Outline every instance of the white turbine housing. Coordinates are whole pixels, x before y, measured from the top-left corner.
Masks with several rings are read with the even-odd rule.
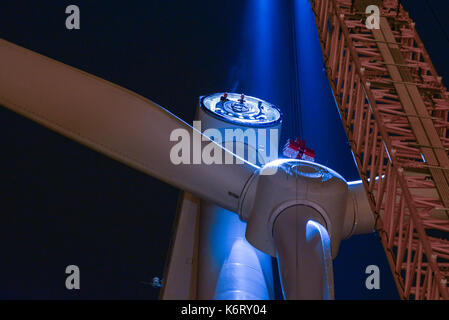
[[[341,240],[348,236],[354,220],[352,200],[348,202],[349,190],[346,182],[337,172],[318,164],[306,161],[285,159],[271,162],[262,168],[247,185],[242,195],[239,211],[240,218],[248,223],[246,237],[250,243],[260,250],[272,256],[276,256],[276,249],[273,236],[273,226],[278,215],[288,208],[295,206],[306,206],[312,208],[321,215],[331,239],[332,251],[332,258],[336,257]],[[351,220],[345,225],[345,220]],[[272,173],[277,170],[275,174],[265,174]]]
[[[186,123],[155,103],[113,84],[0,39],[0,104],[61,134],[134,168],[232,212],[238,211],[241,220],[247,222],[246,238],[256,248],[278,259],[287,299],[333,298],[331,251],[333,259],[337,254],[341,240],[353,234],[371,232],[374,226],[374,220],[361,183],[348,185],[344,179],[334,171],[319,164],[297,160],[275,160],[261,168],[247,160],[237,164],[241,158],[230,150],[220,148],[225,159],[231,159],[230,163],[193,165],[189,163],[175,164],[170,157],[172,147],[170,143],[173,131],[189,132],[195,130]],[[232,128],[239,126],[263,128],[262,135],[268,127],[275,129],[280,126],[281,114],[275,107],[259,99],[241,96],[236,101],[233,94],[227,99],[220,94],[209,96],[208,110],[200,111],[199,120],[205,119],[208,111],[212,116],[207,126],[227,129],[219,123],[229,121]],[[223,272],[223,288],[217,296],[226,296],[235,289],[226,282],[239,270],[255,270],[260,276],[251,278],[245,274],[245,283],[261,284],[263,268],[254,268],[254,263],[248,263],[246,268],[234,268],[236,260],[244,251],[239,245],[242,241],[235,241],[237,250],[232,251]],[[190,200],[189,217],[196,217],[196,205]],[[257,143],[251,147],[267,150],[269,145]],[[198,144],[212,142],[207,135],[203,135]],[[193,244],[198,240],[193,237],[188,240]],[[164,281],[165,287],[171,283],[169,279]],[[193,266],[187,266],[188,270],[194,270]],[[195,256],[193,249],[188,255]],[[193,222],[186,227],[197,224]]]

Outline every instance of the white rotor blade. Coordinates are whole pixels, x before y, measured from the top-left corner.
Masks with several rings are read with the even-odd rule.
[[[364,187],[362,180],[354,181],[348,183],[349,190],[353,201],[353,211],[354,219],[353,226],[351,231],[351,235],[360,234],[368,234],[374,232],[375,230],[376,221],[375,216],[371,209],[369,201],[366,193]]]
[[[239,197],[246,183],[256,168],[248,163],[236,165],[235,156],[228,151],[222,150],[232,159],[234,164],[173,164],[170,158],[170,150],[177,142],[170,142],[170,136],[174,129],[186,129],[192,137],[193,128],[160,106],[136,94],[109,82],[0,39],[0,104],[14,111],[112,158],[179,188],[185,190],[230,210],[237,211]]]
[[[292,206],[283,211],[276,219],[273,230],[274,239],[276,246],[278,263],[281,277],[284,295],[287,300],[325,300],[334,299],[333,269],[330,239],[328,232],[323,226],[325,223],[319,213],[310,207],[304,206]]]

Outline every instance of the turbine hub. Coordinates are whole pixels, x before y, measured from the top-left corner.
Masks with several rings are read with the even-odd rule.
[[[239,207],[239,215],[242,220],[247,222],[246,238],[253,246],[266,253],[276,257],[276,251],[273,238],[273,226],[276,219],[284,210],[295,206],[313,208],[322,218],[331,238],[333,257],[337,255],[340,242],[345,236],[345,219],[353,218],[346,215],[349,198],[349,190],[346,181],[336,172],[322,165],[307,161],[287,159],[281,159],[269,163],[259,170],[248,183],[242,195]]]

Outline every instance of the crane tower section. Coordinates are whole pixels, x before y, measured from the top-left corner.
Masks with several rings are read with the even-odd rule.
[[[397,0],[373,1],[329,0],[311,0],[323,53],[327,75],[372,209],[376,216],[376,225],[402,299],[449,299],[449,161],[448,157],[449,143],[449,94],[435,68],[415,28],[415,24]],[[367,14],[364,7],[374,3],[379,9],[379,24],[373,28],[366,25]]]

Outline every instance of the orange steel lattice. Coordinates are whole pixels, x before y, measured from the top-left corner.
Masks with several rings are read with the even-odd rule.
[[[449,138],[449,95],[435,69],[410,17],[397,0],[386,1],[376,1],[381,7],[380,29],[370,30],[365,25],[366,13],[360,10],[360,2],[348,0],[311,0],[322,47],[327,73],[352,150],[372,209],[376,216],[376,225],[402,299],[449,299],[449,162],[448,158]]]

